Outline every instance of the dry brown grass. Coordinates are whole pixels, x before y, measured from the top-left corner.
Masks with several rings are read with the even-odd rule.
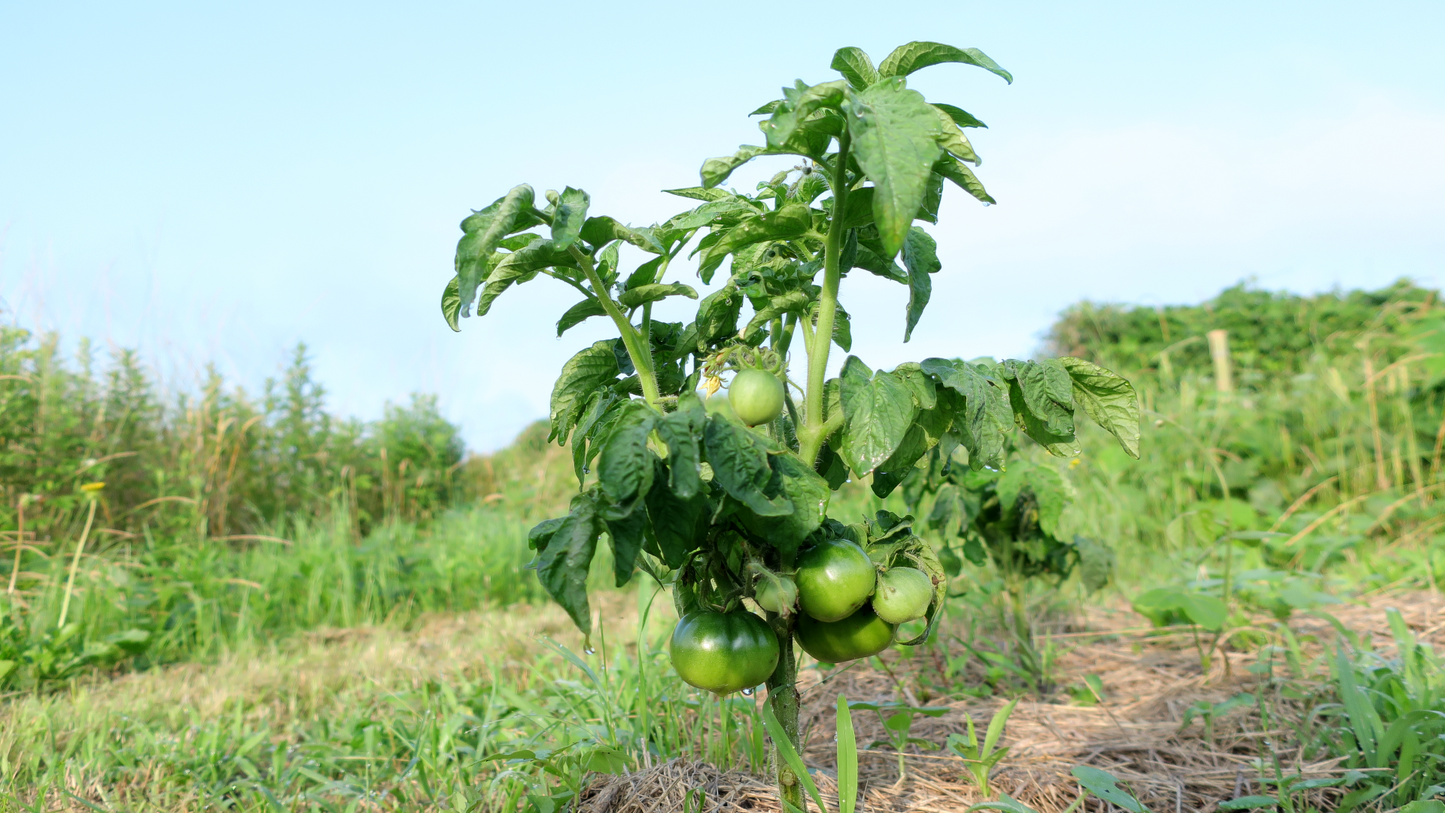
[[[1260,790],[1253,761],[1263,752],[1274,751],[1288,768],[1307,776],[1327,776],[1335,766],[1331,760],[1304,761],[1288,724],[1306,709],[1282,697],[1271,698],[1279,720],[1265,731],[1257,707],[1240,708],[1215,723],[1212,740],[1205,738],[1202,724],[1181,725],[1186,708],[1198,701],[1217,703],[1242,692],[1261,692],[1261,678],[1247,668],[1258,661],[1256,654],[1233,651],[1215,659],[1207,675],[1185,636],[1122,629],[1123,615],[1100,613],[1088,619],[1094,631],[1116,630],[1112,635],[1064,637],[1074,643],[1058,664],[1063,683],[1093,674],[1102,680],[1105,702],[1091,707],[1068,704],[1068,698],[1023,698],[1011,715],[1003,741],[1011,751],[994,774],[993,787],[1045,813],[1061,812],[1076,800],[1080,791],[1069,770],[1081,763],[1105,769],[1121,779],[1154,811],[1213,811],[1218,802]],[[600,778],[589,790],[580,809],[586,813],[659,813],[683,809],[683,798],[694,787],[706,791],[708,811],[779,811],[769,779],[674,760],[634,774]],[[960,811],[985,799],[964,777],[958,757],[916,752],[909,756],[908,779],[898,782],[895,752],[864,749],[859,759],[861,809],[872,811]],[[867,667],[844,670],[820,687],[818,672],[804,672],[806,744],[804,758],[818,772],[819,786],[830,805],[834,804],[834,705],[840,692],[853,701],[890,701],[907,694],[919,662],[890,659],[893,675]],[[1332,614],[1349,628],[1387,650],[1392,640],[1382,611],[1395,606],[1419,637],[1438,646],[1445,637],[1445,604],[1434,594],[1380,596],[1368,603],[1340,607]],[[964,714],[985,725],[1003,699],[945,703],[951,710],[940,718],[917,717],[913,734],[937,742],[965,729]],[[1335,637],[1328,622],[1304,615],[1290,624],[1312,655]],[[854,714],[859,746],[884,737],[875,715]],[[1327,790],[1316,801],[1328,806]]]

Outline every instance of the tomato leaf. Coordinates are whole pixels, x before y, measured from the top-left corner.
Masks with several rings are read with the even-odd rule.
[[[551,226],[551,247],[560,250],[564,250],[571,246],[580,238],[583,227],[587,219],[587,211],[590,204],[590,197],[587,192],[569,187],[565,188],[558,198]]]
[[[747,342],[774,319],[785,314],[803,312],[813,299],[807,291],[795,290],[772,298],[766,306],[756,311],[742,332],[742,338]]]
[[[640,510],[633,510],[621,519],[604,518],[613,553],[613,567],[616,587],[623,587],[630,580],[645,539],[648,521],[647,512]]]
[[[776,517],[790,514],[795,508],[786,499],[772,500],[763,492],[772,476],[763,439],[759,435],[716,415],[708,417],[704,433],[704,448],[716,482],[731,496],[760,516]]]
[[[947,112],[939,108],[935,105],[931,105],[936,113],[938,121],[938,134],[937,139],[940,147],[959,160],[979,166],[981,162],[970,142]]]
[[[601,450],[598,469],[599,483],[603,493],[612,503],[622,506],[635,498],[647,494],[653,474],[653,454],[647,447],[647,439],[658,418],[657,413],[644,402],[633,400],[623,404],[616,422],[611,428]]]
[[[565,331],[581,323],[590,317],[605,315],[605,310],[598,299],[589,297],[569,308],[557,322],[557,337],[562,336]]]
[[[477,317],[485,315],[497,298],[514,284],[530,281],[541,269],[556,266],[575,267],[575,260],[564,250],[558,249],[548,241],[537,240],[514,252],[503,256],[488,276],[486,284],[477,302]]]
[[[1017,425],[1052,454],[1062,456],[1077,453],[1073,412],[1073,382],[1064,366],[1056,358],[1040,361],[1006,360],[1000,367],[1001,374],[1009,383],[1009,398]]]
[[[861,477],[872,472],[896,451],[913,423],[917,410],[907,385],[893,373],[882,371],[871,375],[866,365],[855,356],[850,356],[845,362],[841,375],[841,395],[845,421],[841,454],[855,475]]]
[[[700,170],[701,178],[704,190],[710,190],[727,180],[733,171],[754,158],[762,155],[791,154],[793,150],[775,149],[767,147],[751,145],[741,145],[734,155],[707,159]],[[667,190],[676,195],[685,190]]]
[[[554,386],[550,404],[550,430],[548,441],[555,440],[561,445],[565,445],[583,407],[587,396],[615,380],[620,372],[613,347],[617,340],[610,339],[600,341],[574,355],[564,366]]]
[[[580,238],[593,246],[600,246],[615,240],[622,240],[652,254],[661,254],[665,252],[664,247],[650,228],[633,228],[622,224],[608,216],[588,217],[580,229]]]
[[[918,322],[931,296],[931,275],[942,269],[936,253],[936,241],[919,227],[911,227],[908,232],[902,249],[904,264],[908,271],[910,291],[904,338],[905,343],[910,340],[912,331]]]
[[[1058,360],[1071,378],[1074,398],[1094,422],[1115,436],[1124,450],[1134,458],[1139,458],[1140,426],[1140,410],[1135,390],[1130,382],[1114,373],[1082,359],[1063,357]]]
[[[512,232],[535,224],[536,220],[531,214],[534,197],[533,188],[525,183],[517,186],[485,208],[474,213],[462,221],[463,236],[458,243],[455,261],[461,317],[468,317],[478,286],[487,276],[492,264],[492,257],[502,239]]]
[[[876,188],[873,205],[886,260],[896,256],[900,250],[910,225],[921,206],[930,174],[942,151],[936,140],[938,125],[936,112],[918,92],[906,88],[901,79],[885,79],[863,91],[851,92],[845,107],[847,126],[852,137],[853,157]]]
[[[679,499],[688,500],[702,490],[701,469],[701,456],[699,442],[706,420],[706,415],[701,401],[693,393],[685,393],[680,397],[678,409],[662,418],[657,425],[658,435],[669,451],[667,463],[670,477],[670,487]]]
[[[969,167],[951,155],[945,155],[933,166],[932,171],[951,181],[978,200],[988,204],[994,204],[998,201],[989,195],[981,182]]]
[[[576,495],[572,500],[570,513],[555,527],[545,547],[536,559],[536,567],[540,581],[551,597],[564,608],[579,629],[585,634],[590,634],[591,626],[590,608],[586,590],[586,580],[602,528],[597,509],[595,490]]]
[[[982,128],[987,129],[987,125],[967,112],[955,106],[942,103],[934,103],[933,106],[945,112],[957,126],[964,128]]]
[[[930,450],[939,443],[952,424],[954,417],[947,408],[935,408],[920,411],[897,448],[873,473],[871,488],[878,497],[883,498],[893,491],[912,471],[916,463]]]
[[[690,299],[697,299],[698,295],[696,290],[690,286],[679,283],[651,283],[632,288],[620,294],[617,301],[624,307],[631,309],[639,307],[644,304],[672,296],[684,296]]]
[[[662,190],[663,192],[677,196],[696,200],[709,201],[721,200],[730,197],[734,197],[732,193],[726,190],[709,187],[691,187],[685,188]]]
[[[822,477],[795,455],[789,454],[767,455],[773,473],[767,492],[793,505],[792,513],[782,516],[762,516],[743,514],[743,522],[753,534],[768,541],[786,560],[794,555],[802,542],[822,525],[831,493],[828,483]]]
[[[784,88],[786,100],[774,110],[770,119],[762,123],[761,128],[767,136],[769,148],[784,148],[792,139],[800,126],[807,126],[807,119],[821,109],[828,108],[837,109],[845,97],[847,82],[840,80],[807,87],[800,82],[798,88]]]
[[[459,292],[459,276],[454,276],[444,289],[441,301],[441,310],[448,325],[455,333],[460,331],[458,320],[461,304],[461,300]]]
[[[878,68],[879,74],[884,77],[902,77],[928,66],[944,63],[961,63],[980,67],[1012,83],[1013,76],[981,51],[974,48],[961,49],[944,44],[924,41],[914,41],[898,47],[885,58]]]
[[[699,304],[696,319],[697,351],[702,352],[715,342],[737,332],[737,324],[743,301],[742,293],[733,281],[729,281],[723,287],[704,298]]]
[[[1002,468],[1004,461],[1004,448],[1006,435],[1013,423],[1013,414],[1010,406],[1006,384],[1002,385],[975,365],[964,361],[930,358],[921,363],[924,372],[937,378],[939,382],[962,398],[962,409],[954,424],[970,456],[970,466],[976,470],[983,467]]]
[[[869,56],[861,49],[854,47],[843,47],[835,52],[830,67],[840,72],[855,89],[865,89],[878,81],[880,77]]]
[[[708,280],[714,270],[719,267],[727,255],[735,252],[744,247],[765,241],[794,239],[807,233],[812,228],[812,210],[808,205],[798,202],[790,202],[777,211],[748,217],[724,232],[719,240],[701,252],[699,263],[699,274]]]
[[[682,566],[688,554],[697,547],[706,534],[706,510],[708,502],[705,492],[700,491],[689,498],[679,497],[668,485],[665,478],[657,476],[646,498],[647,513],[652,523],[653,534],[664,562],[670,567],[677,568]]]

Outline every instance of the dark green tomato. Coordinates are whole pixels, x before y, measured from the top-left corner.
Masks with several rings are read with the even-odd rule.
[[[737,417],[747,426],[755,426],[773,421],[781,415],[784,405],[784,384],[777,376],[760,370],[749,369],[740,371],[733,379],[728,388],[728,399]]]
[[[874,590],[876,575],[875,565],[860,546],[849,540],[833,539],[814,546],[801,555],[794,579],[798,589],[800,607],[804,613],[819,621],[831,622],[847,618],[865,603]]]
[[[771,676],[779,658],[780,651],[776,635],[760,617],[744,611],[725,613],[698,611],[684,616],[677,624],[671,640],[671,661],[678,674],[690,685],[720,694],[725,694],[762,684]]]
[[[871,607],[865,606],[849,617],[836,622],[821,622],[804,615],[799,617],[795,630],[796,637],[803,650],[821,662],[840,663],[874,655],[889,647],[893,643],[896,626],[880,619]]]

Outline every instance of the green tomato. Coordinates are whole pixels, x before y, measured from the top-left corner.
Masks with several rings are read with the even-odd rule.
[[[878,616],[888,623],[899,624],[919,618],[925,615],[933,597],[933,584],[929,576],[916,568],[906,567],[895,567],[879,575],[876,590],[872,600],[872,606]]]
[[[785,397],[784,384],[774,375],[755,368],[739,371],[728,387],[728,399],[737,417],[748,426],[755,426],[773,421],[782,413]]]
[[[877,654],[892,645],[896,627],[878,617],[871,607],[863,607],[851,616],[835,622],[821,622],[801,614],[795,629],[795,636],[804,651],[819,661],[827,663],[840,663]]]
[[[797,589],[794,581],[786,577],[780,577],[776,582],[766,578],[760,580],[756,586],[754,599],[763,610],[781,614],[794,608],[797,602]]]
[[[775,633],[760,617],[744,611],[725,613],[698,611],[684,616],[677,624],[671,640],[671,661],[678,674],[689,684],[721,695],[762,684],[772,675],[781,653]]]
[[[865,603],[874,590],[876,577],[875,565],[861,547],[852,541],[841,539],[833,539],[814,546],[802,554],[795,577],[801,607],[804,613],[819,621],[832,622],[847,618]]]

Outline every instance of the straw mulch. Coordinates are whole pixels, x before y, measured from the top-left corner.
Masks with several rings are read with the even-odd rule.
[[[1058,658],[1060,684],[1080,683],[1086,674],[1100,677],[1105,702],[1092,706],[1074,705],[1063,691],[1046,698],[1025,697],[1014,710],[1002,741],[1011,750],[993,773],[993,794],[1004,792],[1044,813],[1060,813],[1078,798],[1079,789],[1069,770],[1081,763],[1105,769],[1124,781],[1155,813],[1215,810],[1218,802],[1268,790],[1257,782],[1259,755],[1277,753],[1285,770],[1309,777],[1339,775],[1332,760],[1303,761],[1288,724],[1308,713],[1306,705],[1272,694],[1272,729],[1264,730],[1257,706],[1244,706],[1216,721],[1210,741],[1198,719],[1183,727],[1184,711],[1197,701],[1220,702],[1243,692],[1269,691],[1255,670],[1260,654],[1230,651],[1216,656],[1208,675],[1203,674],[1189,635],[1123,628],[1138,616],[1101,612],[1088,619],[1090,634],[1062,633],[1054,641],[1067,651]],[[804,755],[831,809],[834,804],[834,714],[838,693],[854,701],[906,701],[914,705],[946,705],[952,710],[940,718],[916,717],[912,734],[941,744],[949,733],[965,731],[964,714],[971,714],[981,733],[1002,699],[945,702],[914,696],[922,684],[912,673],[929,668],[922,658],[907,661],[888,658],[893,675],[862,666],[838,671],[821,686],[819,671],[804,671],[806,746]],[[674,760],[629,775],[599,777],[584,793],[579,809],[588,813],[660,813],[683,810],[686,794],[699,787],[706,793],[705,811],[780,811],[770,779],[737,772],[724,773],[707,764]],[[862,811],[961,811],[985,799],[962,773],[962,761],[948,752],[911,752],[906,780],[898,781],[896,753],[884,749],[864,750],[871,741],[884,738],[877,716],[855,711]],[[1397,607],[1417,635],[1439,647],[1445,637],[1445,602],[1430,594],[1408,594],[1329,608],[1346,626],[1388,653],[1391,639],[1383,610]],[[1328,622],[1304,615],[1291,621],[1291,627],[1312,655],[1335,640]],[[971,663],[965,684],[980,685],[982,676]],[[1324,790],[1312,801],[1328,810],[1332,791]],[[1110,810],[1094,799],[1084,810]]]

